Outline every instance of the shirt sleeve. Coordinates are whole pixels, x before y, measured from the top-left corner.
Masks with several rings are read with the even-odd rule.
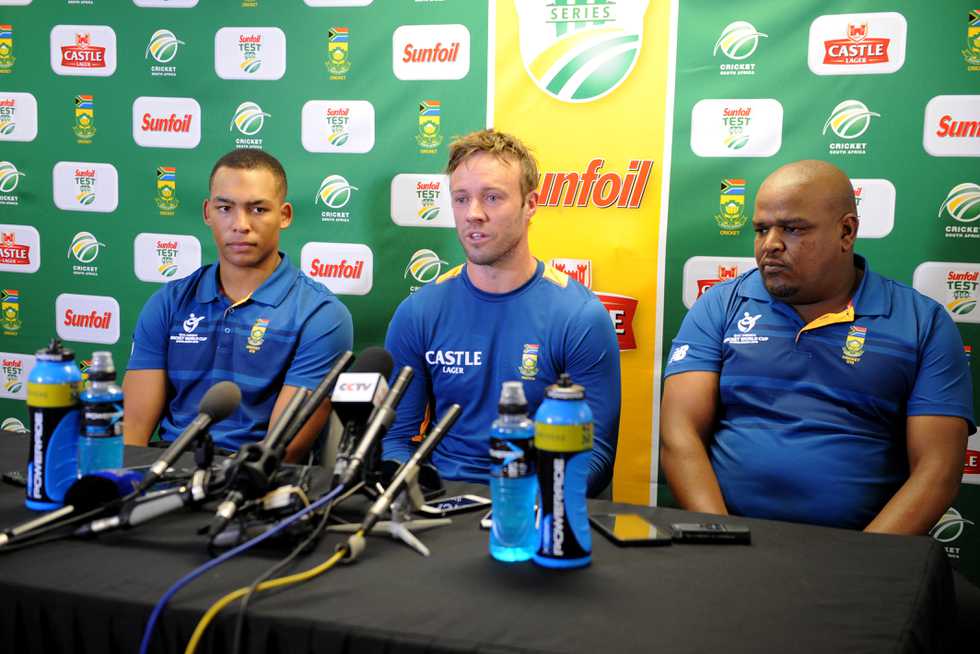
[[[335,296],[328,302],[323,303],[306,321],[298,336],[299,340],[295,355],[285,375],[284,384],[312,389],[316,388],[330,369],[337,357],[344,352],[353,349],[353,326],[350,312]]]
[[[975,433],[976,427],[972,408],[973,396],[971,379],[961,337],[953,321],[942,308],[936,306],[931,319],[924,325],[920,335],[920,360],[918,373],[908,403],[907,415],[936,415],[961,417],[967,422],[969,434]]]
[[[588,494],[592,496],[604,489],[611,481],[617,446],[621,404],[620,352],[615,332],[607,310],[594,296],[586,303],[581,312],[573,318],[571,336],[565,358],[565,370],[576,384],[582,385],[586,390],[586,400],[593,414],[594,440],[588,484]]]
[[[143,307],[135,328],[132,341],[132,350],[127,365],[127,370],[167,370],[167,349],[170,320],[170,308],[165,286],[164,287],[153,294]]]
[[[414,296],[409,296],[399,305],[390,322],[386,336],[385,347],[392,356],[394,362],[391,383],[403,366],[410,365],[415,373],[398,407],[395,419],[382,441],[382,459],[405,462],[415,449],[411,439],[418,434],[425,419],[426,407],[429,395],[429,382],[421,331],[414,309]]]
[[[722,367],[723,349],[724,314],[723,303],[724,288],[712,288],[705,292],[694,304],[685,316],[676,337],[674,338],[664,373],[665,378],[678,373],[694,371],[720,372]]]

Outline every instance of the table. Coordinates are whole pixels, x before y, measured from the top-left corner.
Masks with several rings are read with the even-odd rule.
[[[732,519],[752,527],[752,546],[678,545],[656,548],[617,548],[594,532],[594,565],[579,571],[547,571],[531,564],[503,565],[487,555],[487,532],[478,528],[478,513],[454,517],[454,525],[422,534],[433,555],[428,559],[393,541],[372,536],[359,563],[338,567],[311,582],[284,592],[258,595],[249,609],[248,653],[470,652],[879,652],[944,651],[954,634],[955,610],[950,567],[941,546],[928,538],[877,535],[762,520]],[[0,556],[0,651],[100,654],[136,652],[151,607],[175,580],[209,559],[196,528],[210,521],[210,513],[184,513],[88,542],[71,540]],[[242,555],[213,570],[177,594],[158,624],[151,652],[181,652],[200,616],[219,596],[248,583],[282,554],[275,551]],[[592,511],[615,509],[641,513],[661,523],[698,520],[702,516],[677,510],[593,502]],[[212,625],[200,651],[228,651],[236,612],[229,606]],[[23,491],[0,484],[0,525],[9,526],[34,515],[22,507]],[[0,469],[20,468],[26,459],[26,440],[0,434]],[[305,569],[324,561],[342,537],[330,534],[295,569]],[[127,450],[127,460],[153,458],[160,452]]]

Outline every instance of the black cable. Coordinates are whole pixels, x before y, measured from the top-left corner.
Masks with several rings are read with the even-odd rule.
[[[325,507],[323,516],[310,535],[290,552],[286,557],[269,568],[254,580],[241,600],[235,624],[232,653],[237,654],[241,651],[241,646],[245,620],[251,598],[259,585],[279,572],[289,565],[312,543],[321,537],[328,523],[331,509],[352,495],[360,489],[363,483],[359,483]]]

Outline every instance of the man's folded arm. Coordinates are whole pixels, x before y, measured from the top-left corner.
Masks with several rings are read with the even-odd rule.
[[[708,455],[708,448],[713,434],[719,394],[719,373],[705,371],[691,371],[672,375],[666,379],[661,409],[660,437],[661,441],[660,461],[672,492],[681,507],[688,510],[723,515],[728,513],[719,485]]]
[[[124,406],[124,444],[143,446],[147,445],[161,418],[166,403],[166,371],[161,369],[128,370],[123,380]]]
[[[428,399],[425,362],[423,353],[424,347],[419,341],[421,331],[416,322],[416,317],[410,302],[407,300],[402,302],[396,310],[390,322],[385,339],[385,349],[391,354],[394,364],[389,385],[396,379],[402,367],[409,365],[413,370],[414,375],[397,408],[395,419],[382,440],[383,459],[401,463],[407,460],[418,446],[411,441],[413,437],[419,434],[426,421],[426,406]]]

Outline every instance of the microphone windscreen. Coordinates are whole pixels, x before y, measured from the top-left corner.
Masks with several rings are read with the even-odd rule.
[[[350,370],[353,373],[378,373],[387,380],[390,376],[394,366],[393,358],[389,352],[381,347],[374,346],[364,349]]]
[[[208,415],[216,422],[222,420],[227,417],[237,409],[241,400],[241,392],[238,386],[230,381],[222,381],[211,387],[205,394],[201,400],[198,409],[200,413]]]
[[[122,490],[116,480],[107,475],[96,474],[83,476],[71,484],[65,495],[65,504],[74,506],[77,511],[85,512],[103,505],[120,498],[125,494],[132,491],[131,487],[126,491]]]

